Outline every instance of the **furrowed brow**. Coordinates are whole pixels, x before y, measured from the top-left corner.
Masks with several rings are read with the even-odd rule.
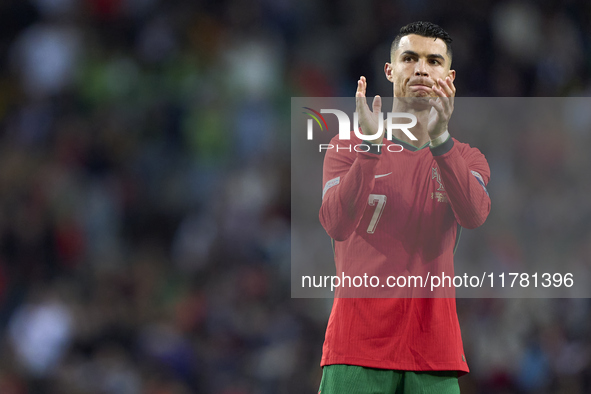
[[[432,59],[438,59],[442,61],[443,62],[445,61],[445,57],[440,54],[431,54],[427,55],[427,58]]]
[[[410,55],[411,56],[417,57],[419,56],[418,53],[415,52],[410,50],[405,50],[407,51],[402,52],[400,56]]]
[[[439,54],[430,54],[426,56],[426,57],[430,59],[438,59],[442,62],[445,62],[445,59],[443,55]],[[402,52],[400,56],[408,56],[419,57],[419,54],[415,52],[410,50],[405,50],[407,51]]]

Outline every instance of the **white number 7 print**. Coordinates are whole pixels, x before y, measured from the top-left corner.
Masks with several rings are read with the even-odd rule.
[[[376,208],[374,212],[371,220],[367,229],[367,233],[373,234],[380,218],[382,214],[387,200],[385,195],[371,194],[370,193],[368,202],[370,206],[375,206],[377,202]]]

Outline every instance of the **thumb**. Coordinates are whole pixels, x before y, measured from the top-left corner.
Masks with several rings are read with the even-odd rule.
[[[377,114],[377,113],[381,112],[382,105],[382,101],[380,96],[378,95],[376,95],[373,101],[373,106],[372,104],[373,110],[373,112]]]

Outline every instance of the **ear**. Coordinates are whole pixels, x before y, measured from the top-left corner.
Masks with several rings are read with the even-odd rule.
[[[455,70],[451,70],[448,72],[448,76],[451,78],[452,82],[455,80],[456,73]]]
[[[386,77],[390,82],[394,82],[393,77],[393,67],[391,63],[385,63],[384,70]]]

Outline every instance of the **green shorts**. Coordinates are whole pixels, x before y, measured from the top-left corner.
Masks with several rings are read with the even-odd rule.
[[[457,371],[439,371],[419,372],[378,369],[347,365],[328,365],[323,368],[322,378],[318,394],[460,394]]]

